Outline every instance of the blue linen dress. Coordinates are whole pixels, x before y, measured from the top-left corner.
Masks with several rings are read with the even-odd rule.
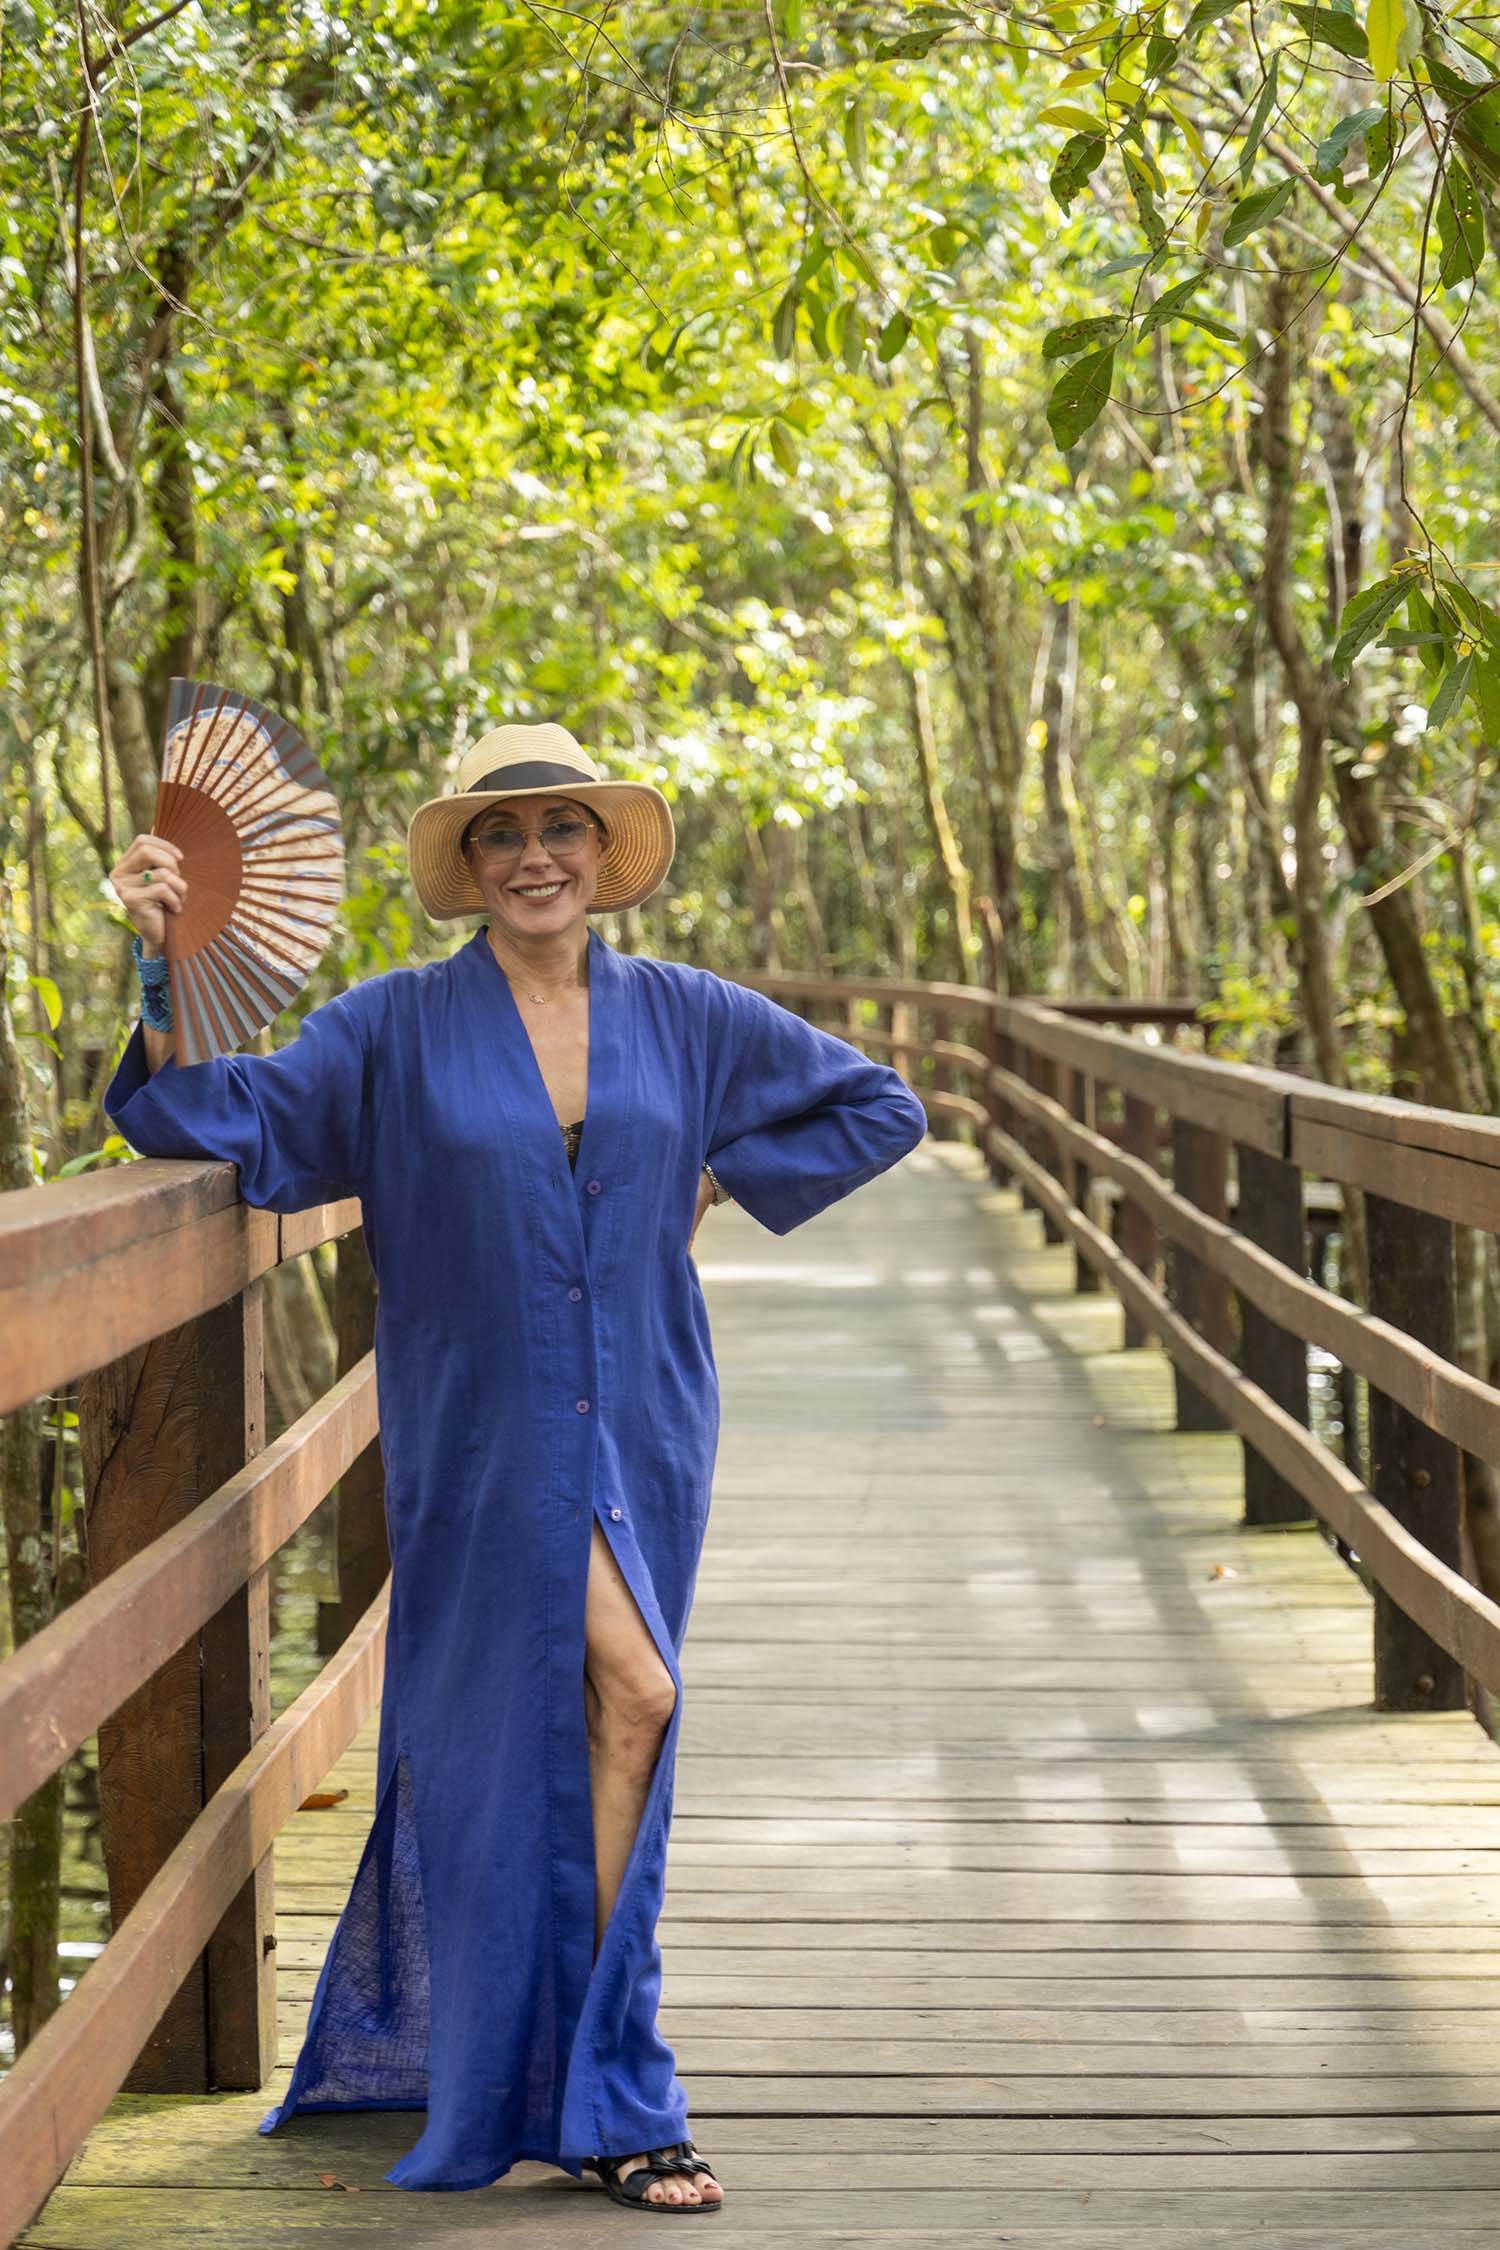
[[[688,1244],[705,1157],[735,1198],[775,1235],[787,1232],[895,1163],[923,1137],[925,1111],[897,1074],[761,995],[700,968],[618,952],[590,929],[588,1092],[575,1172],[513,993],[481,926],[442,961],[372,977],[310,1012],[286,1048],[149,1072],[137,1024],[104,1098],[109,1117],[142,1154],[233,1161],[246,1202],[283,1213],[357,1194],[377,1280],[376,1375],[392,1575],[373,1824],[318,1979],[307,2030],[285,2097],[260,2124],[267,2133],[297,2111],[425,2107],[425,2129],[384,2177],[412,2190],[479,2188],[531,2158],[580,2176],[584,2156],[647,2150],[688,2136],[686,2096],[656,2022],[662,1974],[657,1938],[682,1702],[680,1659],[708,1511],[720,1409],[706,1306]],[[587,1570],[597,1518],[678,1692],[598,1960],[594,1962],[595,1862],[583,1682]]]

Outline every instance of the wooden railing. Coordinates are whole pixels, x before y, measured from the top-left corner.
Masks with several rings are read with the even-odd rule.
[[[1112,1009],[1005,999],[985,990],[765,975],[743,978],[880,1056],[896,1057],[932,1115],[966,1120],[997,1176],[1012,1179],[1041,1213],[1050,1238],[1074,1243],[1078,1284],[1107,1279],[1124,1305],[1126,1347],[1157,1338],[1175,1363],[1178,1427],[1235,1429],[1245,1443],[1245,1523],[1267,1527],[1318,1518],[1373,1581],[1374,1702],[1383,1709],[1463,1709],[1471,1680],[1500,1692],[1500,1608],[1461,1569],[1465,1458],[1478,1476],[1500,1462],[1500,1392],[1456,1363],[1455,1228],[1500,1228],[1500,1123],[1393,1099],[1356,1095],[1289,1073],[1224,1062],[1104,1024]],[[1309,1429],[1307,1345],[1316,1345],[1369,1382],[1370,1483]],[[1307,1276],[1308,1203],[1362,1193],[1371,1307],[1364,1311]],[[1133,1019],[1179,1028],[1183,1011],[1146,1009]],[[1113,1226],[1101,1220],[1101,1189],[1112,1192]]]
[[[388,1583],[376,1431],[371,1290],[355,1202],[282,1217],[244,1205],[231,1165],[152,1160],[0,1198],[0,1413],[78,1379],[91,1589],[0,1667],[0,1818],[7,1818],[98,1729],[113,1937],[0,2086],[0,2240],[28,2223],[117,2091],[260,2087],[275,2063],[273,1839],[359,1729],[380,1691]],[[1246,1520],[1267,1525],[1319,1517],[1357,1553],[1376,1584],[1376,1700],[1393,1707],[1460,1708],[1467,1675],[1500,1690],[1500,1610],[1458,1570],[1461,1455],[1500,1460],[1500,1394],[1454,1365],[1453,1228],[1500,1226],[1500,1126],[1215,1060],[1172,1041],[1195,1034],[1191,1003],[1017,1002],[969,986],[761,975],[743,978],[902,1070],[931,1114],[972,1130],[994,1173],[1017,1182],[1054,1240],[1072,1239],[1080,1287],[1108,1279],[1125,1307],[1127,1345],[1158,1337],[1176,1364],[1179,1424],[1238,1429],[1246,1444]],[[330,1239],[339,1241],[339,1380],[279,1438],[264,1444],[261,1300],[271,1269]],[[275,1723],[270,1722],[267,1575],[272,1558],[340,1480],[341,1615],[325,1668]],[[1373,1309],[1364,1314],[1306,1277],[1303,1175],[1365,1190]],[[1307,1340],[1370,1379],[1375,1466],[1371,1490],[1308,1430]]]
[[[116,2092],[261,2087],[277,2060],[272,1841],[356,1733],[380,1691],[388,1585],[376,1428],[372,1299],[356,1201],[282,1217],[243,1204],[231,1164],[153,1160],[0,1197],[0,1413],[77,1379],[90,1589],[0,1667],[0,1819],[8,1819],[97,1729],[105,1854],[114,1934],[64,2004],[29,2043],[0,2088],[0,2241],[9,2242],[40,2206]],[[324,1669],[273,1725],[270,1718],[268,1565],[341,1477],[339,1542],[346,1631]],[[273,1443],[264,1444],[263,1289],[277,1264],[338,1238],[340,1379]]]

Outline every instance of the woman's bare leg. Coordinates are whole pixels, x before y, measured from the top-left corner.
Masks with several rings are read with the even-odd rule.
[[[586,1603],[585,1706],[588,1731],[596,1864],[595,1953],[596,1957],[641,1819],[660,1747],[675,1704],[676,1688],[597,1519],[593,1523]],[[646,2191],[647,2200],[677,2203],[718,2199],[723,2190],[704,2173],[654,2180]],[[643,2152],[620,2167],[622,2180],[646,2161]]]

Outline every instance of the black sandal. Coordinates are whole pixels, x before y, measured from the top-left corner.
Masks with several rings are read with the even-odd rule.
[[[618,2168],[628,2160],[624,2155],[585,2158],[583,2167],[594,2171],[611,2198],[629,2209],[679,2215],[720,2209],[721,2201],[700,2197],[699,2203],[672,2203],[665,2200],[647,2200],[646,2191],[653,2179],[703,2171],[714,2177],[708,2165],[700,2159],[693,2160],[692,2143],[683,2142],[670,2149],[646,2152],[646,2160],[621,2180]]]
[[[664,2172],[677,2172],[690,2177],[701,2171],[719,2185],[710,2165],[696,2151],[693,2143],[690,2139],[653,2153],[653,2160],[661,2159],[659,2169]]]

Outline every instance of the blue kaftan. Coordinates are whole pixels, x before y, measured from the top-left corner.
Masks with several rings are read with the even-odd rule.
[[[376,1372],[392,1576],[373,1824],[323,1966],[291,2084],[261,2132],[300,2110],[426,2107],[422,2135],[384,2177],[403,2188],[464,2189],[492,2183],[522,2158],[580,2173],[585,2155],[643,2151],[687,2136],[686,2095],[656,2024],[662,1964],[657,1938],[682,1700],[680,1660],[709,1504],[720,1408],[705,1301],[688,1246],[704,1158],[748,1212],[780,1236],[895,1163],[922,1138],[925,1111],[895,1072],[759,994],[696,967],[618,952],[591,929],[588,1093],[575,1173],[512,991],[481,926],[445,959],[372,977],[310,1012],[286,1048],[148,1072],[137,1025],[104,1098],[108,1115],[141,1153],[232,1160],[246,1202],[283,1213],[357,1194],[377,1281]],[[678,1691],[642,1818],[596,1964],[592,1811],[583,1688],[587,1567],[596,1516]]]

